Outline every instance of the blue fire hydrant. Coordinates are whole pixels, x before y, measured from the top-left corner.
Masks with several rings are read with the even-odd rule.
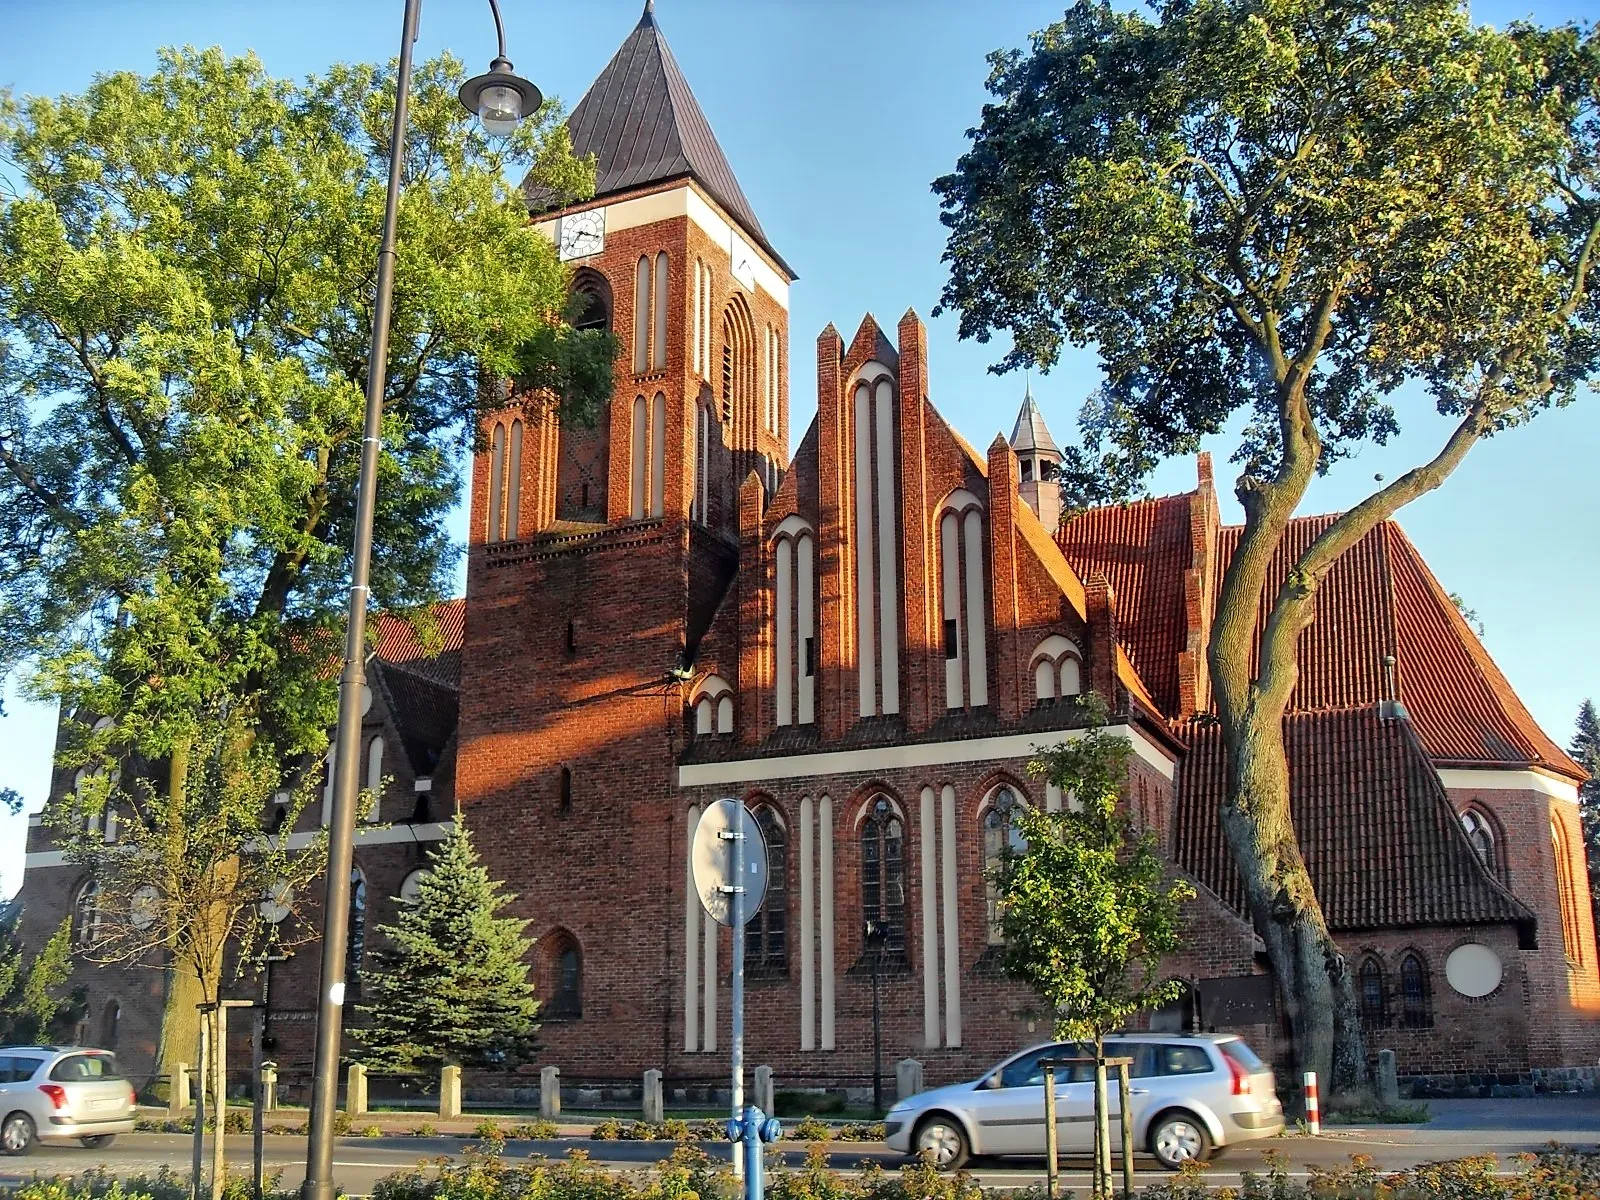
[[[754,1105],[745,1106],[741,1118],[730,1118],[725,1127],[727,1136],[731,1142],[741,1143],[744,1149],[745,1200],[764,1200],[764,1168],[762,1144],[779,1141],[782,1136],[781,1123],[775,1118],[768,1118]]]

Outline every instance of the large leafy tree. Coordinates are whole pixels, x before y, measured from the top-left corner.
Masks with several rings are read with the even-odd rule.
[[[269,78],[256,58],[166,50],[153,73],[98,76],[81,96],[15,99],[0,92],[0,675],[27,664],[33,695],[61,701],[68,754],[112,782],[77,789],[64,829],[109,804],[128,804],[157,827],[147,849],[180,857],[188,851],[191,766],[220,745],[228,795],[248,781],[265,815],[272,764],[297,764],[321,750],[335,711],[334,659],[348,573],[377,246],[382,216],[394,86],[393,68],[338,66],[298,84]],[[535,379],[572,420],[589,416],[609,389],[612,338],[570,329],[564,272],[506,177],[513,160],[561,196],[592,188],[592,167],[575,160],[553,104],[504,142],[487,139],[455,100],[462,66],[448,56],[418,67],[413,82],[377,503],[372,602],[413,609],[445,591],[454,557],[443,520],[460,493],[460,460],[489,380]],[[167,1060],[188,1056],[199,983],[182,959],[168,998]],[[113,763],[156,784],[142,796],[115,782]],[[169,951],[187,939],[215,946],[218,934],[169,929]],[[230,818],[226,826],[241,852],[259,831]],[[226,909],[164,906],[163,914],[209,912],[226,927]],[[129,862],[98,854],[102,871]]]
[[[68,1037],[82,1010],[81,1000],[70,986],[70,922],[64,921],[44,944],[30,955],[19,936],[20,906],[14,902],[10,911],[0,918],[0,1044],[29,1044]]]
[[[943,306],[959,311],[962,336],[1010,335],[1011,347],[996,369],[1054,364],[1065,342],[1095,347],[1105,380],[1082,414],[1083,444],[1069,453],[1063,477],[1080,504],[1129,495],[1163,457],[1194,452],[1206,436],[1236,436],[1244,530],[1221,583],[1208,651],[1211,698],[1230,753],[1223,823],[1307,1069],[1332,1074],[1338,1088],[1366,1075],[1353,981],[1325,920],[1292,828],[1282,720],[1297,680],[1296,641],[1312,620],[1318,588],[1341,553],[1408,502],[1440,485],[1474,445],[1573,398],[1595,371],[1600,324],[1595,284],[1600,215],[1597,39],[1574,29],[1477,28],[1456,0],[1162,0],[1136,13],[1080,0],[1022,51],[993,54],[989,103],[954,173],[935,182],[949,231]],[[1313,477],[1432,409],[1448,428],[1434,456],[1382,486],[1327,527],[1269,596],[1268,569]]]
[[[368,1022],[352,1031],[369,1065],[391,1071],[435,1070],[442,1065],[511,1067],[528,1060],[535,1049],[537,1003],[525,959],[534,942],[524,934],[528,921],[501,914],[514,900],[481,864],[464,823],[458,815],[450,834],[433,850],[414,899],[404,903],[397,922],[377,930],[384,940],[363,983],[364,1002],[356,1010]]]

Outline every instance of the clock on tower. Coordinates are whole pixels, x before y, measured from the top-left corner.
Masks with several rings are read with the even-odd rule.
[[[592,256],[603,251],[605,234],[605,209],[601,207],[561,216],[559,234],[559,257],[563,261]]]

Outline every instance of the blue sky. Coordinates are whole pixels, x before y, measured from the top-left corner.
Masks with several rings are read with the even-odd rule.
[[[889,326],[910,306],[928,318],[943,280],[941,228],[928,182],[951,168],[984,101],[985,52],[1014,45],[1061,15],[1061,0],[657,0],[657,18],[768,235],[798,273],[791,310],[792,431],[796,441],[814,410],[813,337],[831,320],[848,337],[868,310]],[[1399,518],[1448,590],[1461,594],[1483,622],[1490,651],[1550,734],[1565,744],[1579,701],[1600,691],[1600,623],[1593,614],[1600,591],[1600,405],[1592,396],[1478,448],[1443,489],[1409,506]],[[389,59],[399,47],[400,0],[279,0],[252,4],[165,0],[6,0],[0,83],[24,94],[78,91],[98,72],[151,69],[163,44],[219,45],[232,54],[254,49],[274,74],[299,78],[335,62]],[[571,107],[636,23],[643,0],[501,0],[515,67]],[[1010,430],[1023,390],[1022,379],[987,374],[995,349],[957,341],[953,319],[929,320],[931,395],[942,411],[975,446]],[[0,731],[0,786],[16,787],[35,810],[45,800],[54,736],[54,710],[22,702],[9,679]],[[1431,455],[1443,433],[1439,420],[1417,411],[1399,441],[1343,465],[1315,486],[1303,512],[1345,508],[1370,491],[1375,473],[1388,477]],[[418,56],[452,50],[476,70],[495,52],[488,5],[477,0],[426,0]],[[1033,387],[1058,440],[1070,435],[1078,407],[1097,381],[1092,357],[1076,354]],[[1593,15],[1588,0],[1476,3],[1476,19],[1497,24],[1523,16],[1549,24]],[[24,821],[0,815],[0,895],[20,887]],[[1193,487],[1193,461],[1165,465],[1153,483],[1157,494]],[[1219,445],[1219,484],[1232,481]],[[1226,519],[1239,518],[1224,485]]]

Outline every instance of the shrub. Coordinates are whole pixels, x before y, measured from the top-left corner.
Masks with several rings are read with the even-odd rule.
[[[594,1126],[591,1136],[594,1140],[609,1141],[619,1140],[623,1135],[623,1126],[614,1119],[607,1119]]]
[[[660,1135],[660,1130],[655,1124],[634,1119],[621,1126],[620,1135],[621,1140],[650,1141],[657,1140]]]
[[[423,1138],[432,1138],[437,1136],[437,1130],[431,1123],[425,1122],[412,1130],[412,1136]]]
[[[379,1126],[373,1125],[364,1126],[359,1135],[364,1138],[377,1138],[383,1136],[383,1131]]]
[[[560,1128],[557,1123],[551,1120],[541,1118],[534,1121],[523,1122],[513,1125],[510,1130],[510,1136],[518,1139],[537,1140],[551,1140],[560,1137]]]
[[[867,1122],[863,1123],[849,1123],[838,1129],[837,1136],[839,1140],[860,1142],[881,1141],[886,1137],[886,1128],[882,1122]]]
[[[665,1139],[677,1142],[685,1142],[691,1139],[691,1129],[688,1121],[680,1118],[670,1118],[663,1121],[660,1127],[661,1136]]]
[[[797,1124],[785,1133],[785,1139],[810,1143],[827,1141],[832,1135],[832,1130],[829,1125],[815,1116],[807,1115]]]
[[[702,1142],[721,1142],[726,1140],[725,1122],[718,1121],[714,1119],[702,1119],[691,1123],[690,1134],[693,1139]]]
[[[333,1118],[333,1134],[337,1137],[350,1136],[353,1126],[351,1115],[344,1111],[336,1111]]]
[[[489,1120],[483,1120],[478,1123],[473,1132],[473,1136],[479,1140],[484,1151],[495,1154],[503,1152],[506,1141],[506,1134],[496,1122]]]

